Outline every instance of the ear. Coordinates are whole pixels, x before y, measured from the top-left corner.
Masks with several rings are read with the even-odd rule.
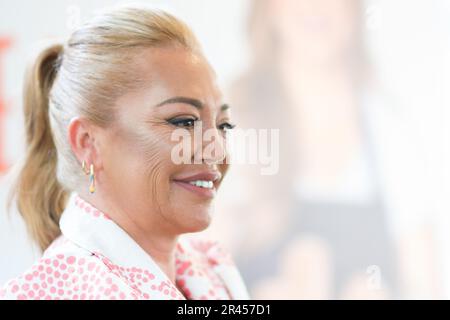
[[[82,117],[73,117],[68,126],[68,140],[71,146],[72,152],[74,153],[80,164],[80,171],[82,161],[85,160],[88,167],[93,164],[96,171],[100,170],[102,167],[102,163],[97,141],[99,133],[95,125],[94,125],[86,119]]]

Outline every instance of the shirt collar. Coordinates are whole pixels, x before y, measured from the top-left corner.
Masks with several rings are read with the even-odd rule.
[[[152,296],[161,299],[167,299],[167,291],[172,299],[184,299],[183,295],[156,263],[127,233],[114,222],[108,214],[99,210],[83,199],[74,191],[70,196],[66,207],[60,219],[60,226],[62,234],[68,239],[79,246],[102,258],[111,270],[121,276],[121,270],[132,269],[147,270],[151,272],[159,283],[159,287],[166,287],[168,290],[152,291]],[[201,265],[188,241],[180,235],[176,249],[177,275],[176,282],[180,282],[181,286],[186,288],[189,298],[194,299],[204,298],[205,292],[214,293],[216,299],[228,299],[234,294],[218,283],[211,280],[212,278]],[[214,267],[222,284],[230,277],[236,277],[236,271],[219,265]],[[180,271],[182,266],[188,266],[192,269],[197,268],[197,272],[190,272],[190,277]],[[139,288],[135,286],[135,289],[145,296],[145,291],[150,289],[143,285]],[[239,295],[239,291],[234,293]]]

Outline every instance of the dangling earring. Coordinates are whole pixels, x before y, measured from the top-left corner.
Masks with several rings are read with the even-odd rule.
[[[95,191],[95,180],[94,167],[92,163],[90,166],[89,178],[90,182],[89,190],[92,195]]]
[[[86,176],[87,174],[88,176],[89,172],[86,166],[86,162],[84,159],[82,162],[82,169]]]

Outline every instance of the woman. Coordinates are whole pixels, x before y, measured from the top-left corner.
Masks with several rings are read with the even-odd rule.
[[[247,299],[248,295],[240,275],[229,255],[214,241],[187,239],[180,235],[204,230],[210,224],[211,204],[227,170],[225,144],[226,130],[232,128],[229,113],[216,84],[214,72],[203,55],[195,37],[185,24],[169,14],[141,8],[123,7],[99,15],[73,33],[66,45],[52,45],[40,54],[27,74],[24,94],[27,147],[25,160],[12,194],[31,234],[44,252],[43,257],[21,276],[8,282],[0,294],[4,299]],[[202,161],[177,163],[172,156],[177,143],[171,137],[178,128],[192,134],[197,123],[214,135],[214,151],[207,155],[201,144],[182,151],[192,158]]]
[[[303,0],[254,0],[251,11],[249,40],[254,57],[247,73],[241,77],[233,89],[234,102],[245,107],[238,110],[244,126],[261,128],[280,129],[280,169],[277,175],[263,176],[258,173],[259,167],[246,169],[248,183],[244,182],[246,208],[243,200],[239,205],[247,213],[240,221],[246,227],[245,235],[240,239],[237,261],[254,298],[330,299],[329,298],[386,296],[395,290],[395,268],[384,195],[380,179],[383,175],[380,158],[384,156],[384,150],[375,149],[378,139],[372,127],[373,112],[385,112],[388,108],[375,81],[365,50],[363,28],[363,5],[357,0],[333,0],[325,1]],[[380,290],[366,290],[367,286],[359,278],[367,279],[367,268],[376,264],[383,272],[383,285]],[[232,215],[239,211],[227,209]],[[225,218],[234,219],[228,213]]]

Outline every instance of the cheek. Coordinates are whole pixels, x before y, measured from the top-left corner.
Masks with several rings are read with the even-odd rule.
[[[133,153],[136,160],[136,166],[137,170],[134,173],[139,184],[144,189],[142,194],[146,195],[150,192],[153,199],[162,199],[167,190],[169,178],[173,169],[170,157],[171,153],[171,146],[167,141],[164,133],[159,132],[159,130],[155,130],[143,139],[138,140],[137,146]]]
[[[151,197],[154,203],[162,201],[167,190],[168,184],[168,179],[173,169],[170,157],[171,151],[171,146],[164,131],[156,129],[150,130],[145,130],[131,129],[121,131],[111,143],[113,143],[115,152],[109,155],[109,166],[108,171],[113,173],[113,178],[123,193],[128,194],[132,197],[143,197],[147,199]]]

